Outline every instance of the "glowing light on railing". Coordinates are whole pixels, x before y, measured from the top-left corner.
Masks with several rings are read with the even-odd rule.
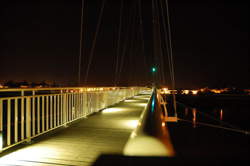
[[[151,107],[151,112],[154,112],[155,108],[155,98],[153,96]]]
[[[81,92],[85,91],[81,88],[80,91]]]
[[[189,90],[183,90],[182,94],[189,94]]]
[[[223,109],[221,109],[220,112],[220,120],[223,120]]]
[[[192,121],[193,119],[193,126],[195,129],[196,125],[196,115],[197,111],[194,107],[192,110],[193,117]]]

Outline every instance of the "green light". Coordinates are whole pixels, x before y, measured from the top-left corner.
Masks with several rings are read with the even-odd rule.
[[[154,67],[152,67],[152,71],[153,73],[156,72],[156,68]]]

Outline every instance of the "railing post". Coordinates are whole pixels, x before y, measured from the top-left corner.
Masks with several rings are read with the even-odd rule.
[[[15,104],[14,108],[15,106],[14,115],[14,139],[15,143],[18,142],[18,99],[15,99]]]
[[[0,98],[0,130],[2,133],[3,128],[2,124],[3,120],[3,110],[2,106],[3,108],[2,104],[2,100]]]
[[[27,142],[30,142],[31,140],[31,107],[30,102],[31,104],[30,99],[31,101],[30,97],[27,97],[26,100],[26,138]]]
[[[7,101],[7,145],[9,146],[11,143],[11,101],[9,98]]]

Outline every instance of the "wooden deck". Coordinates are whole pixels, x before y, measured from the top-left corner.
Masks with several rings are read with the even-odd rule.
[[[87,166],[92,165],[100,154],[121,154],[126,143],[131,133],[135,127],[142,111],[145,107],[150,97],[150,95],[141,94],[117,104],[69,126],[39,140],[40,141],[35,141],[31,144],[10,153],[0,158],[0,165],[37,166],[59,166],[63,165],[72,166]]]

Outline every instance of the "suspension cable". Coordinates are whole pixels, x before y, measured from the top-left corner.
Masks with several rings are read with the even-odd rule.
[[[173,73],[172,69],[171,65],[172,66],[170,55],[170,51],[168,43],[168,35],[166,23],[165,19],[161,19],[163,20],[163,29],[165,36],[165,41],[166,49],[168,58],[169,70],[170,74],[171,86],[173,82],[173,76],[172,78]],[[164,18],[164,14],[162,1],[160,1],[161,13],[162,18]]]
[[[80,45],[79,56],[79,60],[78,64],[79,62],[78,69],[78,86],[80,86],[81,80],[81,65],[82,59],[83,45],[82,47],[83,43],[83,18],[84,14],[83,16],[84,6],[84,0],[82,0],[81,13],[81,21],[80,36]]]
[[[102,6],[100,12],[98,20],[97,28],[95,33],[93,43],[91,48],[89,60],[86,71],[85,80],[84,82],[86,85],[88,77],[90,68],[92,61],[95,47],[97,38],[99,31],[102,19],[104,8],[106,0],[103,0]]]
[[[170,50],[168,51],[170,51],[171,65],[172,70],[173,74],[172,73],[173,85],[173,89],[175,89],[175,84],[174,69],[173,54],[172,39],[171,32],[170,17],[169,9],[168,0],[166,0],[166,6],[167,16],[168,32],[168,38]]]
[[[157,30],[158,30],[157,37],[159,38],[158,42],[159,40],[159,50],[160,50],[159,54],[160,64],[159,62],[161,72],[162,82],[163,83],[165,83],[165,79],[164,68],[164,61],[163,54],[162,39],[160,34],[161,32],[160,22],[159,11],[159,6],[157,2],[155,2],[156,10],[156,14]]]
[[[117,84],[117,80],[119,68],[119,64],[120,50],[120,41],[121,35],[122,21],[123,5],[123,0],[121,0],[120,12],[119,23],[119,27],[118,36],[117,45],[116,56],[115,71],[114,86],[118,85]]]
[[[129,58],[129,62],[128,60],[129,64],[131,61],[132,66],[135,67],[132,63],[133,63],[133,55],[134,43],[136,39],[136,34],[135,36],[136,30],[136,15],[137,17],[136,12],[136,6],[135,6],[133,22],[132,21],[132,26],[131,39],[129,51],[128,50],[129,56],[128,54]],[[129,72],[129,79],[128,77],[129,82],[132,82],[133,78],[133,72],[131,72],[133,71]],[[130,71],[132,69],[131,67]]]
[[[117,84],[121,83],[120,82],[120,79],[122,71],[124,64],[124,59],[127,51],[129,36],[130,36],[129,34],[131,26],[133,21],[132,16],[132,12],[129,12],[128,21],[127,27],[125,35],[125,40],[123,44],[123,50],[121,56],[121,63],[119,67],[118,77],[117,80]],[[131,10],[133,11],[132,8]]]
[[[147,80],[148,73],[147,75],[148,66],[146,61],[145,48],[144,36],[143,25],[142,10],[142,5],[141,0],[139,0],[138,3],[139,13],[140,29],[141,36],[142,46],[142,51],[143,61],[146,73],[145,71],[145,79]]]
[[[164,19],[163,19],[163,23],[165,35],[166,43],[166,47],[168,54],[169,67],[170,77],[173,91],[175,88],[175,79],[174,74],[175,76],[174,70],[173,53],[172,41],[171,32],[170,17],[168,4],[168,0],[164,1],[166,2],[167,20],[168,27],[167,25],[166,27],[166,23]],[[176,118],[177,116],[176,99],[176,97],[174,93],[172,93],[173,99],[173,104],[175,115]],[[162,16],[164,15],[163,12],[162,2],[160,1],[161,10],[162,18],[165,18]]]

